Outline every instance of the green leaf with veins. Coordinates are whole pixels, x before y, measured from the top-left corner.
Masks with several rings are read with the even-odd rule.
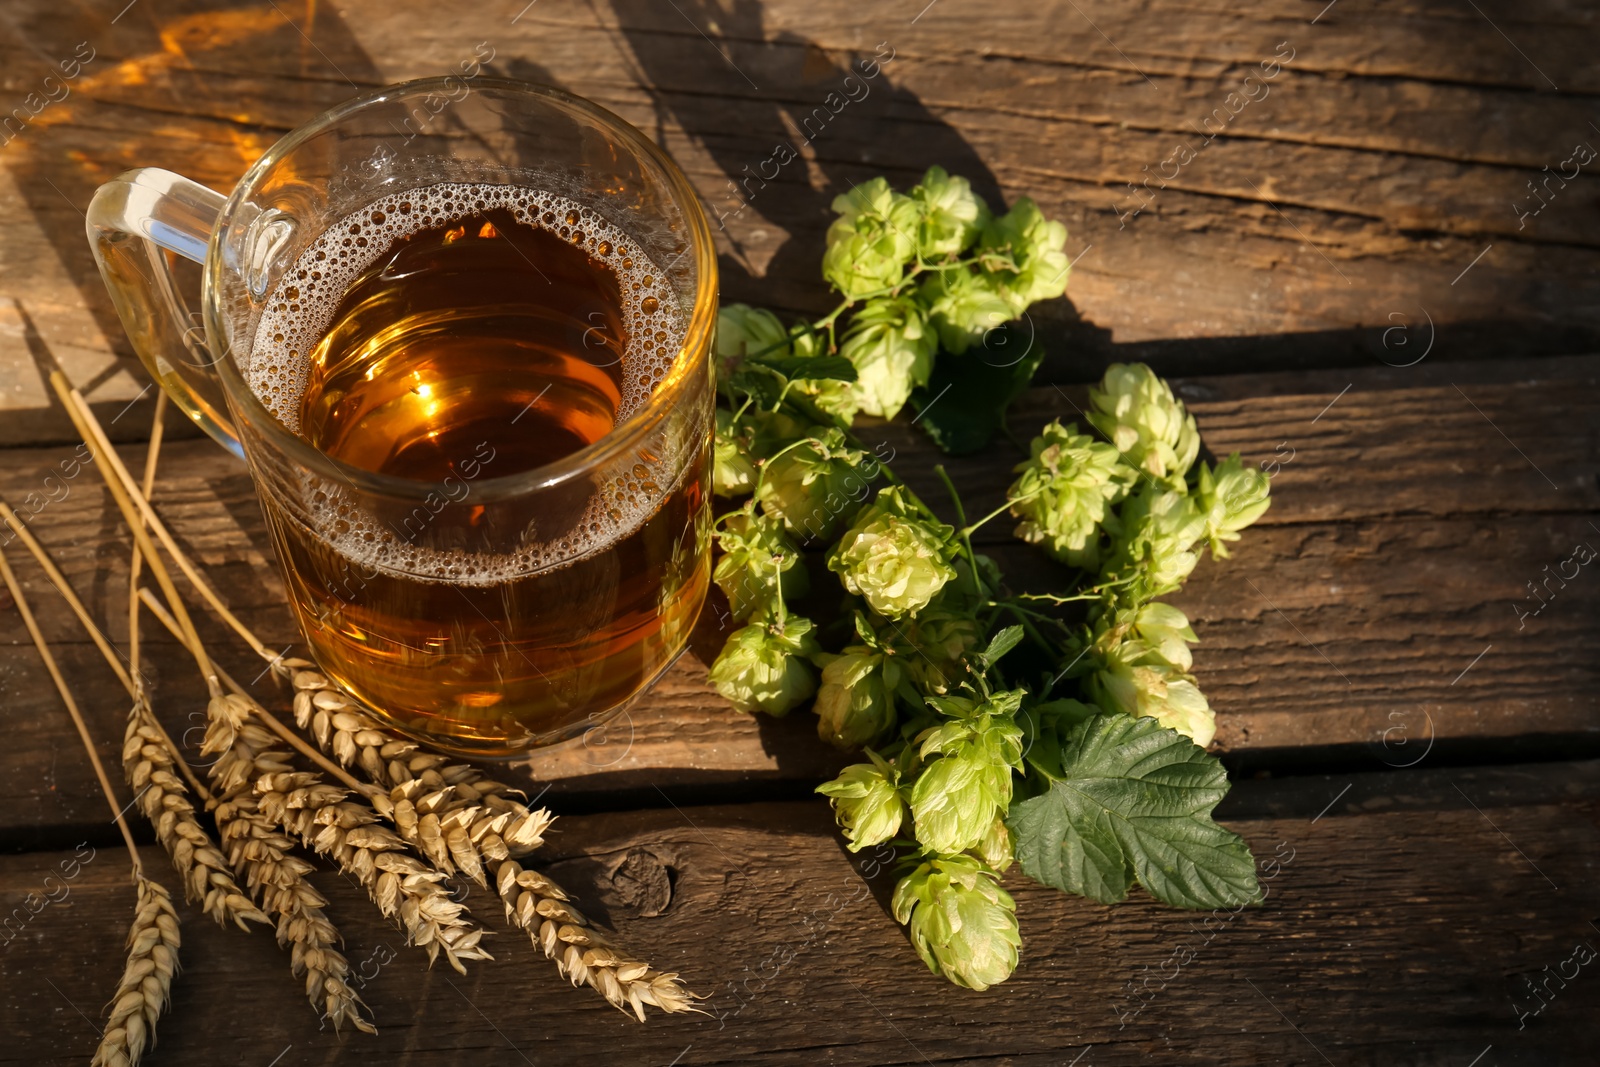
[[[857,370],[850,360],[840,356],[818,356],[812,357],[775,353],[766,356],[754,357],[747,361],[773,370],[791,381],[826,380],[837,380],[851,382],[857,380]]]
[[[1229,789],[1224,767],[1187,738],[1147,718],[1102,713],[1072,729],[1061,749],[1060,762],[1029,759],[1031,766],[1050,783],[1042,793],[1013,804],[1005,821],[1013,837],[1016,858],[1025,873],[1039,882],[1110,904],[1124,898],[1134,878],[1163,903],[1190,908],[1232,907],[1261,901],[1253,857],[1243,839],[1213,822],[1210,812]]]

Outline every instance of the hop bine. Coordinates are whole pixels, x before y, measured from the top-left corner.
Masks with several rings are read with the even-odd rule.
[[[858,414],[891,419],[909,402],[942,448],[991,434],[1026,378],[974,373],[974,346],[1066,285],[1065,229],[1025,198],[997,216],[966,181],[934,167],[905,195],[877,178],[836,199],[822,275],[845,299],[829,316],[792,326],[742,304],[723,309],[724,370],[715,457],[717,494],[746,502],[724,517],[715,576],[739,622],[709,671],[712,682],[737,708],[783,715],[813,696],[820,738],[866,755],[823,786],[851,851],[892,844],[908,866],[894,893],[893,910],[929,969],[974,990],[1005,981],[1017,964],[1020,941],[1013,899],[999,883],[1014,862],[1035,881],[1102,900],[1120,900],[1135,878],[1163,902],[1215,908],[1259,899],[1247,847],[1210,819],[1226,775],[1200,748],[1215,735],[1215,717],[1191,674],[1194,632],[1182,613],[1158,600],[1181,587],[1208,547],[1218,559],[1267,508],[1267,479],[1234,456],[1215,466],[1199,462],[1199,427],[1169,386],[1144,365],[1113,365],[1091,393],[1085,428],[1053,420],[1031,443],[1000,508],[973,521],[941,467],[956,521],[951,525],[869,452],[850,427]],[[973,533],[1008,512],[1018,537],[1072,568],[1071,588],[1060,592],[1011,592],[993,561],[973,550]],[[819,549],[838,586],[821,587],[804,554]]]

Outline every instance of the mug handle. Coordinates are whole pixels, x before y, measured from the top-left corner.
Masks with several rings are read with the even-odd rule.
[[[209,238],[227,199],[221,194],[165,169],[145,168],[127,171],[97,189],[86,214],[86,232],[102,277],[127,334],[149,375],[196,424],[241,459],[245,455],[229,414],[223,385],[213,365],[219,358],[208,349],[203,321],[178,290],[172,256],[178,256],[204,265]]]

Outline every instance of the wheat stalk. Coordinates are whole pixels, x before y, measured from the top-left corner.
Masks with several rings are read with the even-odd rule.
[[[213,611],[273,667],[275,673],[296,683],[296,716],[345,766],[357,761],[374,784],[389,792],[370,795],[375,807],[387,811],[398,832],[376,826],[370,808],[348,802],[346,793],[309,775],[278,772],[257,779],[263,809],[362,881],[386,916],[399,912],[411,942],[446,951],[451,966],[464,973],[458,959],[489,957],[478,945],[482,930],[459,922],[463,909],[440,887],[445,875],[401,852],[407,841],[442,868],[458,867],[481,884],[492,879],[514,925],[526,931],[570,982],[592,986],[613,1005],[644,1020],[646,1004],[669,1013],[699,1010],[675,973],[657,971],[618,949],[570,906],[567,895],[550,879],[521,867],[514,858],[537,847],[552,817],[509,798],[515,791],[465,764],[452,764],[381,727],[306,661],[292,661],[270,651],[225,605],[178,546],[114,453],[102,471],[136,537],[143,538],[146,524]],[[242,723],[250,710],[242,699],[230,704],[221,695],[217,671],[200,649],[198,637],[152,547],[143,543],[156,579],[177,617],[175,629],[192,649],[214,695],[207,716],[213,726]],[[57,368],[51,383],[85,434],[100,430],[91,411]],[[260,708],[259,715],[288,740],[297,740]]]
[[[613,1005],[644,1020],[646,1004],[668,1013],[700,1010],[675,973],[657,971],[611,942],[571,905],[569,896],[549,877],[522,867],[515,859],[538,848],[553,817],[544,809],[532,810],[506,796],[515,791],[466,764],[450,764],[443,756],[417,751],[413,742],[394,737],[306,661],[272,656],[274,670],[294,685],[296,722],[344,763],[356,763],[379,785],[388,785],[391,791],[371,798],[378,811],[392,811],[397,832],[446,871],[452,861],[482,886],[486,868],[505,907],[507,920],[525,932],[573,985],[588,984]]]
[[[133,700],[124,741],[123,759],[125,776],[135,790],[139,806],[156,827],[157,834],[183,880],[188,897],[205,903],[205,910],[223,924],[251,919],[264,922],[268,919],[254,910],[225,866],[219,865],[220,855],[199,823],[187,794],[190,790],[204,802],[210,796],[152,713],[139,674],[126,670],[72,587],[37,540],[6,503],[0,499],[0,518],[18,535],[88,633]],[[137,623],[135,618],[129,647],[137,648]],[[188,785],[173,776],[176,769]]]
[[[348,983],[349,963],[338,947],[342,940],[325,913],[326,899],[305,880],[314,867],[291,852],[295,844],[262,809],[248,784],[258,775],[275,773],[290,767],[288,753],[273,747],[274,737],[255,723],[244,722],[234,731],[227,751],[218,760],[225,782],[241,784],[223,794],[212,809],[223,845],[235,867],[244,872],[251,889],[259,894],[263,904],[278,916],[277,935],[279,945],[291,948],[291,970],[298,977],[304,974],[307,997],[337,1031],[345,1021],[366,1033],[376,1033],[373,1025],[362,1013],[366,1006]]]
[[[614,944],[569,903],[570,897],[552,880],[538,872],[521,867],[515,859],[505,859],[495,866],[496,889],[505,907],[507,920],[526,933],[574,986],[588,984],[619,1010],[631,1011],[641,1022],[645,1021],[645,1005],[653,1006],[667,1013],[704,1012],[694,1003],[696,996],[684,987],[677,973],[657,971]]]
[[[315,850],[335,861],[340,869],[355,876],[386,917],[398,918],[410,943],[426,950],[432,963],[441,950],[453,969],[465,975],[463,961],[492,958],[480,944],[484,931],[466,918],[467,911],[448,891],[445,874],[409,854],[404,841],[392,831],[378,824],[378,817],[369,806],[348,802],[348,792],[304,772],[283,772],[261,776],[255,786],[261,809]]]
[[[143,873],[142,861],[107,774],[80,711],[4,553],[0,547],[0,575],[75,726],[127,848],[137,889],[137,905],[128,940],[129,957],[111,1009],[110,1019],[93,1061],[94,1065],[135,1065],[140,1061],[147,1040],[153,1043],[157,1018],[168,1003],[171,980],[178,966],[179,922],[166,890]]]
[[[531,809],[512,798],[519,791],[485,776],[478,768],[420,750],[415,742],[395,736],[365,712],[357,702],[304,660],[275,657],[271,667],[293,685],[295,721],[346,766],[356,763],[374,784],[389,791],[371,796],[375,808],[393,821],[399,834],[448,874],[459,870],[487,889],[485,864],[533,852],[554,817],[545,809]]]
[[[230,865],[200,825],[183,784],[174,771],[173,761],[160,732],[154,727],[148,708],[140,703],[129,716],[122,756],[127,783],[137,792],[137,804],[153,826],[158,840],[165,848],[185,888],[186,898],[199,904],[204,912],[226,927],[230,922],[245,930],[247,920],[265,924],[271,921],[236,884]]]
[[[137,876],[137,904],[127,940],[128,961],[110,1006],[108,1023],[90,1067],[132,1067],[140,1062],[147,1043],[154,1046],[157,1019],[169,1003],[171,982],[179,966],[178,953],[180,944],[179,921],[166,888],[141,874]]]

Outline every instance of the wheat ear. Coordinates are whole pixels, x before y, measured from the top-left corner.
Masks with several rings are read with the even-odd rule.
[[[107,1025],[90,1067],[132,1067],[140,1062],[147,1044],[154,1047],[157,1019],[169,1003],[171,982],[179,966],[178,953],[180,944],[179,921],[166,888],[150,879],[138,874],[136,914],[127,936],[128,960],[111,1005]]]
[[[443,756],[417,751],[414,743],[394,737],[306,661],[272,656],[273,667],[294,685],[296,721],[345,764],[355,763],[377,783],[391,790],[370,798],[377,810],[391,812],[398,833],[445,870],[453,859],[462,871],[483,885],[485,869],[504,905],[508,921],[525,932],[573,985],[588,984],[612,1004],[644,1021],[647,1004],[668,1013],[700,1010],[676,973],[655,970],[612,942],[571,905],[569,896],[549,877],[522,867],[515,859],[537,849],[553,817],[544,809],[532,810],[510,797],[516,791],[487,777],[470,765],[449,763]]]

